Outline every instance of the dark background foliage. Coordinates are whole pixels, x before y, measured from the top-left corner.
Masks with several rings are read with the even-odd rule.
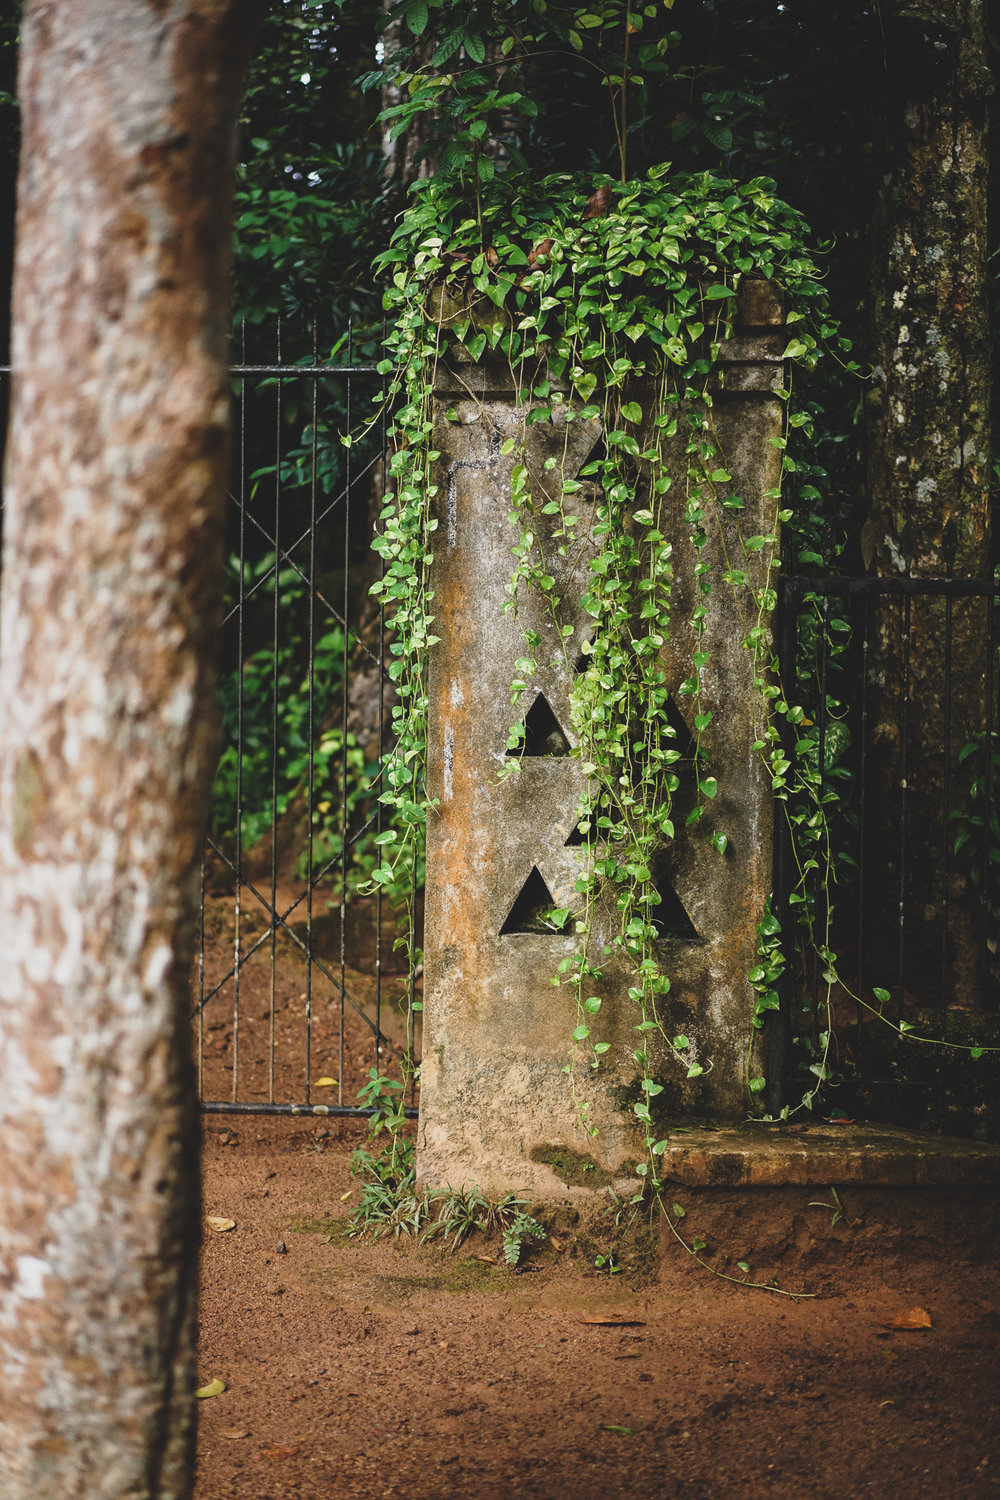
[[[769,176],[812,226],[818,243],[826,245],[830,299],[863,367],[866,359],[871,219],[880,162],[878,108],[894,74],[886,68],[887,47],[907,51],[906,35],[887,37],[878,4],[846,8],[803,0],[679,0],[646,25],[641,41],[667,40],[667,50],[630,105],[629,170],[637,175],[653,163],[669,159],[681,170],[709,169],[738,177]],[[381,102],[379,88],[359,88],[358,77],[381,78],[379,38],[386,16],[368,0],[277,0],[264,22],[242,114],[233,300],[237,317],[263,329],[281,315],[290,328],[318,321],[321,345],[331,346],[350,318],[370,329],[379,325],[379,295],[370,270],[372,256],[385,247],[405,186],[385,178],[382,133],[374,122]],[[595,69],[565,42],[573,8],[551,4],[545,15],[548,32],[516,82],[539,105],[536,114],[517,123],[515,146],[532,171],[616,171],[616,149],[606,89]],[[827,359],[813,377],[806,397],[818,418],[814,484],[824,495],[808,526],[827,563],[843,552],[847,566],[858,568],[857,540],[865,503],[856,423],[863,390]],[[0,20],[0,278],[9,285],[17,146],[15,8]],[[499,1],[488,10],[465,1],[442,0],[430,19],[440,34],[501,35],[519,7]],[[462,52],[448,60],[457,73],[473,64]],[[373,352],[362,325],[358,346]],[[0,335],[6,344],[6,298]]]

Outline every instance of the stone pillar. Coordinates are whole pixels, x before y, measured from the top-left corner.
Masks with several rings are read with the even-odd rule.
[[[550,561],[561,603],[554,622],[532,590],[521,590],[517,614],[504,610],[518,532],[511,520],[511,470],[520,455],[503,453],[506,438],[524,439],[534,495],[584,467],[602,436],[599,421],[552,419],[525,425],[529,407],[518,404],[504,363],[470,364],[455,349],[441,365],[435,391],[438,503],[433,580],[437,644],[431,656],[428,762],[431,795],[440,800],[428,823],[425,922],[425,998],[418,1165],[423,1183],[459,1187],[474,1181],[493,1195],[520,1187],[548,1197],[564,1188],[551,1163],[578,1154],[596,1165],[588,1181],[632,1172],[642,1153],[642,1131],[632,1109],[640,1097],[635,1004],[627,998],[628,979],[617,961],[606,965],[594,1035],[611,1043],[596,1074],[582,1059],[574,1083],[566,1073],[577,1015],[571,987],[552,984],[560,960],[574,952],[575,937],[544,929],[539,910],[579,904],[575,888],[585,854],[576,832],[576,809],[585,785],[569,711],[573,682],[594,624],[579,606],[594,548],[583,521],[597,498],[585,487],[573,497],[582,540],[567,558]],[[726,351],[713,411],[717,440],[745,510],[727,511],[705,550],[715,578],[703,643],[702,705],[715,714],[702,740],[720,789],[695,838],[683,831],[693,791],[693,766],[682,762],[675,840],[664,849],[658,877],[662,960],[673,986],[662,1016],[668,1032],[688,1035],[706,1072],[690,1082],[673,1058],[649,1046],[659,1083],[658,1122],[742,1118],[750,1107],[745,1085],[754,997],[746,976],[755,963],[758,924],[771,885],[771,785],[751,747],[759,732],[739,602],[721,581],[725,546],[738,557],[737,524],[744,537],[768,531],[775,504],[763,496],[778,483],[783,408],[776,397],[784,332],[767,284],[752,284],[741,300],[742,324]],[[669,680],[679,685],[692,672],[695,552],[683,519],[686,461],[679,452],[669,520],[675,557],[674,628],[664,658]],[[526,628],[538,631],[537,668],[517,708],[510,689]],[[522,719],[526,730],[517,774],[503,778],[510,728]],[[678,749],[692,746],[690,700],[676,695]],[[577,1105],[586,1099],[595,1136],[580,1128]],[[729,839],[724,855],[708,843],[713,830]],[[595,943],[608,950],[610,913]],[[549,476],[543,464],[552,452],[561,460]],[[565,651],[558,630],[573,627]]]

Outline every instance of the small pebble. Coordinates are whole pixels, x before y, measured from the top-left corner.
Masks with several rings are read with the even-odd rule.
[[[288,1253],[286,1243],[282,1240],[278,1240],[276,1247],[276,1254],[283,1255]]]

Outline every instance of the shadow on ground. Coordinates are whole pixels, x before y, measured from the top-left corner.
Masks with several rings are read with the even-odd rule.
[[[615,1243],[614,1207],[566,1208],[518,1276],[504,1268],[498,1245],[472,1240],[455,1254],[405,1241],[371,1244],[344,1238],[344,1219],[358,1196],[348,1161],[364,1130],[354,1122],[244,1119],[231,1126],[215,1118],[206,1125],[205,1210],[236,1228],[205,1235],[200,1380],[223,1379],[225,1394],[201,1401],[197,1500],[367,1500],[396,1495],[419,1500],[592,1497],[779,1497],[983,1497],[1000,1495],[996,1394],[1000,1372],[1000,1297],[994,1248],[996,1190],[831,1191],[809,1187],[723,1192],[677,1186],[685,1230],[704,1239],[713,1266],[736,1275],[740,1259],[788,1290],[820,1293],[809,1301],[740,1289],[696,1267],[680,1248],[639,1223],[617,1251],[625,1270],[611,1277],[593,1266]],[[932,1327],[894,1332],[878,1325],[916,1307],[927,1311]]]

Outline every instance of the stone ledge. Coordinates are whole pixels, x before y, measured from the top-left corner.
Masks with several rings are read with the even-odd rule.
[[[663,1158],[663,1175],[667,1182],[702,1187],[770,1187],[847,1185],[881,1187],[923,1187],[946,1188],[1000,1186],[1000,1146],[947,1137],[929,1136],[901,1128],[860,1123],[841,1126],[752,1126],[713,1129],[699,1128],[672,1134]]]

